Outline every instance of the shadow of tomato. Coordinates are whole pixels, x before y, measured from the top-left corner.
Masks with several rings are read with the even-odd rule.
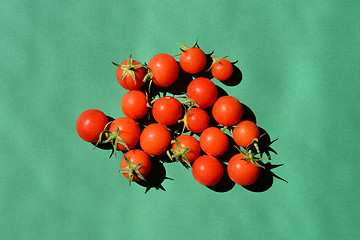
[[[234,65],[236,62],[231,64],[233,64],[233,72],[229,79],[225,80],[226,81],[221,81],[221,83],[227,86],[235,86],[240,84],[242,80],[243,76],[241,71],[238,67]]]
[[[284,164],[273,165],[269,162],[265,164],[261,164],[266,168],[261,168],[260,176],[259,177],[257,181],[253,184],[248,186],[244,186],[244,188],[250,191],[255,192],[263,192],[269,190],[272,186],[274,182],[274,178],[278,179],[287,183],[288,183],[286,180],[273,173],[271,170],[275,168],[277,168],[283,165]]]
[[[157,190],[162,189],[160,190],[166,191],[164,187],[162,185],[163,181],[167,179],[169,180],[173,180],[173,179],[166,176],[166,170],[163,164],[156,159],[152,158],[151,160],[152,162],[151,169],[147,177],[146,176],[146,181],[143,181],[135,182],[139,185],[145,187],[145,193],[147,193],[150,189],[154,188]]]
[[[216,184],[212,186],[209,186],[208,188],[213,191],[221,193],[227,192],[231,190],[235,185],[235,184],[230,178],[228,175],[227,170],[227,165],[223,163],[222,163],[224,171],[223,177],[222,178],[219,183]]]

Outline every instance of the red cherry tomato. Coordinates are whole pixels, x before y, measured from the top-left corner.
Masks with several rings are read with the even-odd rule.
[[[112,63],[118,67],[116,72],[116,76],[119,83],[122,87],[128,90],[132,90],[139,89],[144,84],[143,80],[146,74],[145,68],[138,61],[132,60],[132,58],[130,54],[130,58],[120,64]]]
[[[146,95],[142,92],[138,90],[132,90],[128,92],[122,97],[121,103],[121,107],[124,114],[128,117],[134,119],[139,119],[145,116],[148,112],[148,105],[147,107],[148,101]]]
[[[200,108],[190,108],[185,115],[185,125],[189,131],[193,132],[194,133],[199,133],[203,131],[208,127],[209,123],[209,117],[206,111]]]
[[[216,184],[222,179],[224,172],[223,166],[219,160],[212,156],[207,155],[203,155],[199,157],[193,162],[192,169],[192,174],[195,180],[201,184],[207,186],[212,186]]]
[[[245,159],[245,156],[241,153],[235,155],[230,159],[228,163],[227,170],[229,176],[231,180],[238,184],[243,186],[247,186],[252,184],[255,183],[258,178],[259,178],[261,169],[250,161],[243,160],[241,159]]]
[[[118,135],[113,137],[114,141],[111,143],[115,144],[115,140],[116,140],[117,136],[126,144],[126,146],[122,143],[118,141],[116,141],[117,144],[116,149],[124,151],[130,149],[134,148],[139,141],[140,133],[140,129],[137,123],[132,119],[128,117],[121,117],[116,119],[110,124],[109,131],[112,133],[109,135],[116,133],[116,131],[118,131]]]
[[[227,149],[229,145],[229,141],[227,135],[224,133],[219,129],[215,127],[209,127],[202,132],[200,136],[199,142],[200,142],[201,149],[206,153],[213,156],[218,156],[224,153]]]
[[[250,144],[251,144],[254,139],[259,138],[259,136],[260,132],[258,127],[254,122],[247,120],[245,120],[240,122],[234,127],[233,132],[233,138],[235,142],[235,143],[244,148],[245,148]]]
[[[152,108],[152,113],[154,118],[157,122],[162,124],[166,126],[169,126],[174,124],[177,123],[180,118],[182,114],[183,109],[181,103],[175,98],[170,96],[166,96],[160,98],[156,100]]]
[[[188,152],[184,154],[188,162],[192,162],[199,156],[200,152],[200,145],[198,141],[195,137],[188,135],[181,135],[176,138],[177,142],[178,141],[180,148],[183,149],[189,148],[189,150]],[[175,152],[181,149],[179,149],[177,149],[177,144],[175,143],[173,143],[171,149],[175,150],[173,152],[173,154],[177,155],[175,154],[179,154],[179,152],[175,153],[174,152]],[[180,161],[184,162],[184,158],[181,154],[180,157],[179,155]]]
[[[80,114],[76,122],[76,129],[78,134],[84,141],[89,142],[96,142],[98,141],[100,132],[104,130],[105,127],[108,122],[107,116],[102,112],[98,110],[94,109],[89,109]]]
[[[145,127],[140,136],[140,144],[143,151],[150,155],[157,156],[165,152],[170,143],[171,137],[169,130],[163,125],[158,123],[153,123]]]
[[[216,101],[213,106],[212,111],[213,116],[216,122],[225,126],[232,126],[236,124],[240,121],[241,118],[243,113],[243,109],[241,104],[235,97],[229,96],[223,96],[216,100]]]
[[[215,78],[220,81],[224,81],[230,78],[233,72],[233,66],[229,60],[222,58],[219,59],[217,59],[211,69],[212,74],[214,77]]]
[[[186,72],[191,74],[195,74],[201,71],[205,67],[206,63],[206,56],[204,52],[199,48],[195,47],[192,47],[181,53],[181,55],[179,61],[181,68]]]
[[[129,167],[129,164],[126,162],[125,157],[122,158],[121,163],[121,168],[123,172],[122,172],[125,177],[131,181],[138,181],[142,180],[141,177],[146,178],[146,177],[149,173],[151,169],[151,160],[149,156],[143,151],[138,149],[133,149],[124,154],[131,164]],[[137,165],[137,164],[141,164],[141,166],[136,169],[131,169]],[[139,177],[138,173],[142,175]],[[132,178],[131,176],[132,174],[133,176]],[[130,177],[129,176],[130,173]]]
[[[200,77],[195,79],[190,82],[187,88],[187,94],[190,98],[196,102],[200,108],[207,108],[213,105],[217,98],[218,94],[217,88],[215,84],[209,79],[204,77]]]
[[[171,55],[163,53],[155,55],[151,58],[148,64],[148,66],[152,74],[152,79],[153,83],[161,87],[165,87],[169,86],[175,82],[178,77],[179,73],[179,67],[177,62]]]

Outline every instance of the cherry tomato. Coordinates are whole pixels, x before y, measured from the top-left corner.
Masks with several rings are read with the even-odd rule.
[[[212,156],[208,155],[203,155],[199,157],[193,162],[192,169],[192,174],[195,180],[201,184],[207,186],[212,186],[216,184],[222,179],[224,172],[223,166],[219,160]]]
[[[235,143],[244,148],[245,148],[250,144],[251,144],[254,139],[259,138],[259,136],[260,132],[258,127],[254,122],[247,120],[245,120],[240,122],[234,127],[233,132],[233,138],[235,142]]]
[[[148,64],[148,68],[150,69],[152,75],[152,79],[153,83],[161,87],[165,87],[169,86],[175,82],[178,77],[179,73],[179,67],[177,62],[171,55],[163,53],[155,55],[151,58]]]
[[[122,97],[121,103],[121,107],[124,114],[128,117],[134,119],[139,119],[145,116],[148,112],[148,101],[146,95],[142,92],[138,90],[132,90],[128,92]]]
[[[200,142],[201,149],[206,153],[213,156],[218,156],[224,153],[227,149],[229,145],[229,141],[227,135],[224,133],[219,129],[215,127],[209,127],[202,132],[200,136],[199,142]]]
[[[235,97],[229,96],[223,96],[216,100],[216,101],[213,106],[212,111],[213,116],[216,122],[225,126],[232,126],[236,124],[240,121],[241,118],[243,113],[243,109],[241,104]]]
[[[208,127],[209,123],[209,117],[206,111],[200,108],[190,108],[192,109],[188,110],[186,114],[185,113],[184,123],[188,130],[194,133],[199,133],[203,131]]]
[[[195,101],[197,105],[201,108],[207,108],[213,105],[217,98],[218,94],[217,88],[215,84],[209,79],[204,77],[198,77],[200,78],[196,78],[190,82],[187,88],[187,94],[191,99]]]
[[[145,127],[140,136],[140,144],[143,151],[150,155],[157,156],[165,152],[170,143],[171,137],[169,130],[163,125],[158,123],[153,123]]]
[[[124,156],[121,161],[121,168],[122,169],[117,172],[122,172],[124,176],[128,179],[129,179],[129,184],[131,184],[131,181],[137,181],[144,180],[149,173],[151,169],[151,161],[149,155],[144,152],[144,151],[137,149],[133,149],[124,154]]]
[[[90,109],[81,113],[76,122],[76,129],[78,134],[84,141],[89,142],[96,142],[98,141],[100,132],[104,130],[105,127],[108,122],[107,116],[102,112],[98,110],[94,109]]]
[[[227,168],[228,174],[231,180],[238,184],[243,186],[247,186],[252,184],[255,183],[258,178],[260,174],[261,169],[250,161],[242,160],[246,158],[242,153],[240,153],[235,155],[229,160]]]
[[[129,60],[124,61],[120,64],[113,63],[114,65],[118,67],[116,72],[116,76],[119,83],[122,87],[128,90],[132,90],[139,89],[144,84],[143,80],[146,74],[146,72],[143,64],[140,64],[138,61],[132,60],[132,56],[130,54]]]
[[[191,74],[195,74],[201,71],[205,67],[206,63],[206,56],[204,52],[199,48],[195,47],[191,47],[181,53],[179,61],[181,68],[186,72]]]
[[[152,108],[152,113],[154,118],[157,122],[162,124],[166,126],[169,126],[174,124],[177,123],[180,118],[182,114],[183,109],[181,103],[175,98],[170,96],[166,96],[160,98],[156,100]]]
[[[200,152],[200,145],[198,141],[195,137],[188,135],[181,135],[176,138],[177,143],[175,142],[173,143],[171,148],[172,150],[173,155],[181,161],[186,162],[189,166],[191,161],[192,162],[199,156]],[[189,151],[184,151],[187,147]]]
[[[229,60],[222,58],[216,60],[211,69],[212,74],[214,77],[215,78],[220,81],[224,81],[230,78],[233,72],[233,66]]]
[[[116,119],[110,124],[109,131],[109,139],[113,143],[114,147],[114,149],[116,145],[116,149],[124,151],[130,149],[134,148],[139,141],[140,135],[140,129],[137,123],[132,119],[128,117],[121,117]]]

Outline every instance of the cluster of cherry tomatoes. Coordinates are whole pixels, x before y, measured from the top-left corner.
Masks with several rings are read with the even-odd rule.
[[[76,128],[79,135],[84,141],[90,142],[97,146],[111,144],[114,155],[120,150],[123,154],[120,171],[130,182],[135,181],[145,181],[152,167],[152,162],[165,157],[190,169],[195,180],[204,186],[215,186],[227,174],[233,182],[243,186],[251,185],[259,178],[260,170],[264,165],[258,163],[264,158],[254,157],[261,152],[258,147],[260,135],[259,127],[252,121],[243,119],[243,106],[237,98],[228,95],[219,96],[218,88],[214,81],[227,81],[233,74],[234,65],[224,57],[216,59],[213,54],[205,54],[196,43],[189,47],[179,43],[181,51],[179,61],[175,60],[175,56],[163,53],[155,55],[145,64],[133,60],[131,56],[120,64],[112,63],[117,67],[116,76],[119,83],[127,91],[121,100],[121,109],[125,117],[111,119],[100,110],[90,109],[81,113],[76,122]],[[229,138],[233,141],[238,152],[231,156],[227,155],[230,144]],[[225,155],[228,159],[227,168],[217,157]],[[167,90],[171,88],[179,90],[180,95],[171,94]]]

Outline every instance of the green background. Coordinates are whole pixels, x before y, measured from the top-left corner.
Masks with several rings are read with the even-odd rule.
[[[359,110],[357,99],[360,73],[360,13],[359,1],[116,1],[5,1],[0,2],[0,67],[1,79],[0,98],[1,162],[0,185],[0,239],[359,239],[359,162],[358,158]],[[268,131],[273,138],[280,138],[272,145],[279,155],[272,154],[272,164],[284,164],[271,171],[289,183],[276,179],[267,191],[255,192],[236,186],[223,193],[210,190],[196,182],[189,171],[176,164],[165,164],[167,176],[175,180],[165,180],[162,185],[166,191],[152,188],[145,195],[145,188],[135,183],[130,188],[125,178],[114,172],[120,168],[119,158],[108,159],[109,152],[100,149],[92,150],[92,145],[82,141],[75,131],[75,122],[81,112],[90,108],[96,108],[113,117],[121,116],[120,100],[125,92],[115,80],[115,67],[110,63],[125,61],[131,52],[135,59],[146,62],[154,55],[161,52],[175,54],[179,52],[177,42],[191,45],[196,39],[207,54],[213,51],[218,58],[230,54],[229,60],[234,61],[243,74],[242,82],[234,87],[215,82],[252,109],[259,125]]]

